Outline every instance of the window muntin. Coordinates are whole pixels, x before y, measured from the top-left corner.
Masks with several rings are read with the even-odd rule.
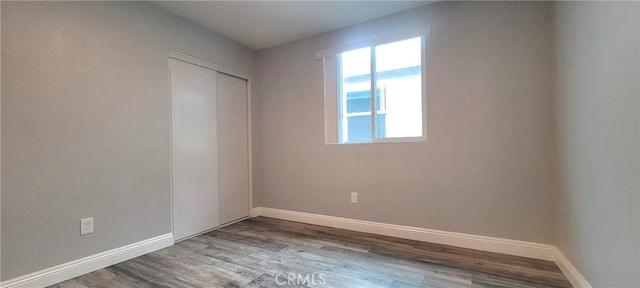
[[[378,142],[386,138],[419,138],[423,137],[422,44],[422,36],[410,39],[357,49],[344,52],[337,55],[337,73],[338,143],[357,143]]]

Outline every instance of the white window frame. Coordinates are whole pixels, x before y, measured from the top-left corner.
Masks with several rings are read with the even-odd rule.
[[[424,142],[427,140],[426,71],[426,39],[431,33],[431,28],[428,26],[423,29],[419,29],[416,31],[381,36],[374,38],[347,44],[336,48],[327,49],[316,52],[316,59],[322,59],[324,66],[324,91],[325,141],[325,145],[331,145],[336,144],[343,145],[385,143],[412,142]],[[375,72],[375,46],[409,39],[421,37],[421,71],[422,85],[421,89],[422,97],[422,136],[418,137],[388,137],[380,138],[376,137],[376,116],[380,114],[375,109],[376,102],[373,98],[371,102],[372,107],[370,113],[362,112],[349,113],[343,116],[340,110],[347,103],[337,103],[339,99],[346,102],[346,97],[339,97],[340,84],[338,83],[339,61],[338,55],[344,52],[367,47],[371,47],[371,70]],[[372,137],[371,141],[339,143],[339,130],[340,116],[347,117],[358,116],[354,114],[371,115],[372,123]],[[371,84],[370,91],[376,91],[375,73],[371,72]],[[346,129],[343,129],[342,133],[347,133]]]

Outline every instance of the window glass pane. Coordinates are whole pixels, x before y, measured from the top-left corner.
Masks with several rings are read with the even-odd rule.
[[[375,46],[376,80],[376,88],[380,95],[376,98],[379,102],[376,110],[378,125],[376,132],[376,137],[381,138],[406,137],[422,137],[422,87],[421,48],[421,37]],[[381,122],[380,116],[384,117]]]
[[[376,133],[377,137],[382,138],[386,137],[386,124],[385,126],[386,120],[386,114],[377,114],[376,117],[377,117],[376,120],[377,127],[376,128]]]
[[[371,133],[371,115],[367,115],[365,116],[353,116],[347,118],[348,126],[348,142],[369,142],[372,140]]]
[[[339,96],[339,133],[338,138],[340,143],[353,142],[367,142],[372,140],[371,117],[371,47],[341,53],[339,57]],[[369,123],[365,123],[367,118]]]
[[[383,71],[391,71],[403,68],[421,66],[421,37],[418,37],[376,46],[376,72]]]
[[[346,93],[347,101],[347,113],[360,112],[371,112],[371,103],[370,90],[364,90],[360,91],[348,92]]]
[[[356,76],[368,75],[371,71],[370,66],[371,59],[370,52],[370,47],[366,47],[341,53],[341,65],[342,63],[341,71],[342,77],[345,78]]]
[[[364,91],[346,92],[347,102],[347,113],[362,112],[371,112],[371,105],[370,90],[362,90]],[[381,107],[380,90],[376,88],[376,104],[377,110],[381,111],[385,107]]]

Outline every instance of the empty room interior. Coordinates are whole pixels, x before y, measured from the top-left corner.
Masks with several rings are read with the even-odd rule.
[[[0,2],[1,46],[0,121],[0,287],[58,288],[139,287],[640,287],[640,2],[586,1],[121,1],[4,1]]]

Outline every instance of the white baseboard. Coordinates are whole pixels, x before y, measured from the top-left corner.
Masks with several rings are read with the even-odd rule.
[[[0,287],[7,288],[23,288],[45,287],[100,269],[155,251],[173,245],[173,234],[170,233],[159,236],[114,249],[76,260],[19,277],[5,281],[0,283]]]
[[[555,253],[555,262],[563,273],[571,283],[574,287],[591,288],[592,286],[564,255],[559,249],[555,248],[554,255]]]
[[[554,246],[530,242],[452,232],[422,228],[390,224],[344,218],[262,207],[253,208],[252,215],[256,215],[311,224],[356,231],[408,239],[480,250],[532,258],[553,261],[554,259]]]
[[[261,207],[253,207],[255,208],[251,208],[250,212],[250,216],[251,218],[260,216],[260,214],[263,208]]]
[[[575,287],[591,287],[587,281],[560,251],[556,247],[546,244],[468,234],[413,227],[359,220],[286,210],[262,207],[256,207],[251,210],[251,217],[262,216],[330,227],[349,230],[421,241],[505,254],[551,261],[555,261],[570,282]]]

